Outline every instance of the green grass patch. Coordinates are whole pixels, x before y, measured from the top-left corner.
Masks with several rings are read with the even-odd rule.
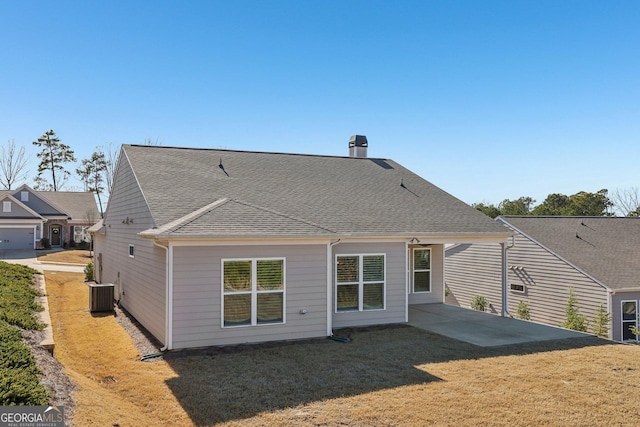
[[[11,264],[4,262],[0,262],[0,320],[3,320],[12,325],[18,326],[25,329],[43,329],[45,325],[41,324],[34,313],[44,310],[34,299],[42,294],[32,286],[33,280],[33,275],[39,272],[26,266]]]
[[[32,287],[33,275],[38,272],[28,267],[0,262],[0,406],[43,405],[48,402],[49,395],[39,379],[41,372],[37,367],[36,362],[29,347],[23,340],[22,334],[16,327],[27,329],[41,329],[45,326],[37,320],[35,313],[42,310],[41,306],[35,302],[35,297],[40,295],[39,291]]]

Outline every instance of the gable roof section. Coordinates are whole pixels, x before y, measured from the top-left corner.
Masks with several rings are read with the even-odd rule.
[[[19,202],[17,196],[22,191],[28,191],[32,197],[37,197],[43,206],[37,209],[28,208],[33,212],[42,217],[68,219],[77,222],[91,222],[98,221],[100,217],[93,192],[40,191],[37,191],[25,184],[16,189],[10,191],[6,190],[0,191],[0,197],[6,194],[10,195],[23,206],[33,205],[33,199],[28,202]]]
[[[93,192],[71,192],[58,191],[54,192],[37,192],[45,198],[56,206],[64,207],[64,212],[69,216],[72,221],[87,222],[93,222],[98,221],[100,217]]]
[[[336,234],[334,232],[304,221],[293,218],[281,213],[250,205],[236,200],[222,199],[196,212],[156,230],[151,230],[142,234],[150,237],[179,236],[195,238],[204,237],[212,234],[218,237],[259,236],[266,237],[307,236],[311,234],[331,236]]]
[[[15,213],[8,215],[4,215],[0,216],[0,219],[31,219],[44,220],[44,218],[36,212],[17,199],[7,192],[2,192],[0,195],[0,202],[5,201],[9,201],[16,205],[22,212],[20,215]]]
[[[124,145],[123,149],[143,193],[158,229],[189,215],[218,200],[229,199],[224,203],[171,231],[175,235],[185,234],[218,236],[224,234],[324,236],[330,235],[375,236],[455,235],[506,236],[509,232],[501,225],[391,160],[379,159],[167,147]]]
[[[638,273],[640,266],[640,218],[626,217],[559,217],[531,216],[504,216],[497,218],[546,249],[589,275],[610,289],[640,289],[640,280]]]

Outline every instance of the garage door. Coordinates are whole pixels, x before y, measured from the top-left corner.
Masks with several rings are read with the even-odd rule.
[[[0,228],[0,249],[34,249],[34,230],[32,229],[21,228],[15,229]]]

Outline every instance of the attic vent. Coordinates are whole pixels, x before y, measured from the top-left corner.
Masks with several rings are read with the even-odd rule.
[[[352,135],[349,141],[349,157],[367,158],[367,152],[368,142],[366,136],[362,135]]]

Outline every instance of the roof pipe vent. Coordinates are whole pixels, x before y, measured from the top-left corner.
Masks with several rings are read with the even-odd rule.
[[[362,135],[352,135],[349,141],[349,156],[352,157],[363,158],[367,158],[367,152],[368,142],[366,136]]]

